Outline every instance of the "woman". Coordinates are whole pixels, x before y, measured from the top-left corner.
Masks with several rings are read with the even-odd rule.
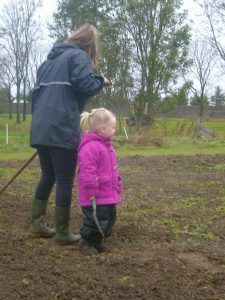
[[[32,118],[30,138],[30,142],[31,146],[37,148],[42,174],[36,190],[32,205],[31,229],[33,233],[43,237],[51,237],[55,235],[55,239],[60,243],[65,244],[72,244],[79,240],[80,236],[69,231],[69,224],[72,190],[77,161],[77,150],[80,139],[80,115],[83,110],[86,100],[91,96],[98,94],[103,87],[110,83],[105,77],[93,75],[93,68],[96,68],[98,53],[98,37],[96,29],[91,25],[85,24],[71,34],[64,43],[56,43],[53,47],[46,60],[38,69],[36,85],[33,92],[32,101]],[[56,182],[55,229],[49,228],[43,221],[46,211],[48,201],[52,188]]]

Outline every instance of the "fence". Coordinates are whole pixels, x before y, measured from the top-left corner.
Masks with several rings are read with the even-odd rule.
[[[1,101],[0,104],[0,113],[7,114],[9,111],[9,103],[4,101],[5,102]],[[31,104],[30,102],[26,104],[26,110],[27,114],[30,114],[31,112]],[[12,105],[12,113],[16,113],[17,111],[17,105],[18,104],[14,103]],[[22,115],[23,109],[23,105],[21,102],[19,105],[19,110]]]
[[[158,113],[157,117],[182,118],[193,118],[197,119],[199,115],[199,106],[197,105],[188,106],[186,105],[179,105],[172,110],[163,114],[164,113]],[[205,106],[203,114],[204,118],[221,119],[225,119],[225,106]],[[122,107],[120,107],[120,116],[124,117],[128,117],[130,113],[129,112],[129,105],[125,105]],[[8,103],[6,102],[0,102],[0,113],[8,114]],[[26,111],[28,115],[29,114],[31,113],[31,103],[27,103]],[[14,102],[13,107],[13,113],[16,113],[16,105]],[[20,106],[20,113],[22,114],[23,105],[21,103]],[[86,109],[88,109],[92,108],[91,104],[87,105]],[[117,115],[119,115],[117,111],[112,109],[113,112]]]

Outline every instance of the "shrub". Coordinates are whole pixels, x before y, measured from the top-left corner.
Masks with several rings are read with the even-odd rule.
[[[133,144],[137,145],[146,146],[153,146],[162,147],[163,145],[163,133],[153,128],[143,127],[142,129],[137,132],[134,136],[133,140]]]

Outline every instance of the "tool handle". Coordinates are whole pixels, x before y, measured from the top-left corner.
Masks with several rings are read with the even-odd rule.
[[[26,167],[35,157],[37,154],[37,152],[35,152],[23,165],[16,173],[5,185],[0,191],[0,196],[6,189],[15,179]]]
[[[96,212],[97,207],[96,206],[96,199],[94,198],[92,199],[90,200],[92,200],[93,216],[94,221],[103,239],[105,238],[105,236],[103,232],[103,230],[102,230],[97,217]]]
[[[92,200],[92,206],[94,211],[96,211],[96,199],[94,197]]]

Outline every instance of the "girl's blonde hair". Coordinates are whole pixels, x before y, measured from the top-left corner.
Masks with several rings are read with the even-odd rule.
[[[99,36],[97,29],[92,25],[88,24],[84,24],[76,30],[72,32],[65,42],[70,43],[74,43],[78,45],[78,46],[89,54],[91,61],[93,67],[95,68],[97,65],[99,53],[99,41],[98,34]]]
[[[92,130],[97,130],[100,125],[110,125],[116,118],[114,114],[108,110],[104,108],[99,108],[97,109],[92,109],[90,113],[86,111],[81,114],[80,126],[84,132],[87,127],[88,127]]]

